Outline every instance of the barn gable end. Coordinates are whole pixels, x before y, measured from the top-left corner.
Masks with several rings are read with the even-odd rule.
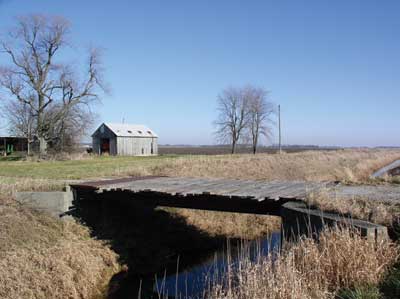
[[[98,154],[102,154],[107,153],[111,155],[136,156],[141,156],[158,155],[158,147],[157,142],[158,136],[149,128],[143,125],[115,124],[104,123],[92,134],[93,142],[93,151]]]

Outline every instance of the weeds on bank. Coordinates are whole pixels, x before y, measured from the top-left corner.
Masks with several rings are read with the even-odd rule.
[[[14,197],[17,192],[20,191],[60,191],[66,186],[66,182],[61,180],[41,179],[36,179],[28,177],[8,177],[0,176],[0,194],[4,196]]]
[[[178,217],[183,217],[188,225],[191,225],[205,232],[211,236],[222,236],[230,238],[245,239],[255,239],[280,230],[281,228],[281,221],[280,217],[274,216],[247,214],[224,212],[209,211],[177,208],[160,208]]]
[[[104,285],[112,274],[118,271],[117,256],[107,245],[100,241],[92,239],[87,228],[73,221],[61,221],[42,213],[36,212],[21,206],[13,200],[0,197],[0,298],[5,299],[25,298],[30,299],[64,298],[77,299],[87,299],[101,292]]]
[[[360,219],[387,226],[397,226],[400,218],[400,204],[397,202],[381,201],[368,199],[361,196],[354,196],[350,198],[342,198],[334,194],[330,194],[328,190],[319,190],[321,191],[308,194],[306,201],[309,206],[315,208],[328,212],[333,212],[352,217],[356,219]]]
[[[277,257],[271,254],[265,257],[261,256],[254,261],[247,257],[243,257],[233,271],[230,266],[222,278],[211,283],[211,287],[205,295],[206,299],[256,299],[260,298],[283,299],[330,299],[340,295],[347,299],[366,298],[379,298],[375,288],[368,289],[368,297],[359,297],[359,293],[367,294],[367,286],[377,286],[385,278],[385,274],[397,261],[399,253],[398,247],[389,241],[383,240],[376,244],[372,241],[363,238],[349,229],[328,229],[322,232],[318,242],[309,238],[303,238],[296,244],[282,250],[281,255]]]

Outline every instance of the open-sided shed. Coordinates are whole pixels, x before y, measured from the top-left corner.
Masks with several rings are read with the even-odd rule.
[[[127,156],[143,156],[158,155],[158,146],[157,142],[158,136],[149,128],[143,125],[121,124],[116,124],[104,123],[92,134],[93,152],[99,154],[103,154]]]
[[[24,137],[8,136],[3,136],[5,137],[0,137],[0,155],[8,155],[13,153],[14,152],[26,152],[28,148],[28,139]]]

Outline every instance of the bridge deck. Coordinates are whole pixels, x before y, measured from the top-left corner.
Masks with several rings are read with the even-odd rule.
[[[261,201],[266,200],[293,199],[304,199],[308,193],[322,188],[327,187],[328,183],[320,182],[284,181],[269,181],[269,182],[245,180],[222,179],[208,178],[185,178],[163,177],[145,177],[141,178],[131,178],[115,180],[88,182],[73,186],[74,187],[83,187],[96,188],[99,192],[108,191],[129,191],[134,193],[147,192],[163,193],[174,196],[177,195],[183,197],[201,195],[212,195],[228,197],[243,198]]]
[[[282,205],[289,201],[296,200],[304,200],[310,192],[325,190],[330,196],[345,199],[361,198],[400,203],[400,186],[347,186],[324,182],[282,181],[260,181],[225,179],[205,178],[145,177],[129,178],[88,182],[70,186],[76,191],[74,196],[78,203],[90,201],[104,200],[111,203],[116,200],[127,200],[127,202],[140,201],[144,200],[147,205],[176,207],[220,211],[280,215]]]

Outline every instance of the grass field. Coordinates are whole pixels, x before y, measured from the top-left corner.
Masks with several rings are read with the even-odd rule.
[[[375,170],[395,160],[400,158],[400,150],[360,150],[303,151],[305,152],[277,154],[263,154],[253,155],[249,154],[231,155],[185,155],[181,156],[175,155],[165,155],[153,157],[110,157],[86,156],[77,160],[57,161],[16,161],[0,160],[0,177],[4,177],[58,180],[75,180],[93,178],[124,176],[151,175],[156,175],[206,177],[220,177],[241,178],[263,180],[312,180],[316,181],[327,180],[365,180]]]
[[[231,153],[231,149],[230,146],[215,145],[211,146],[175,146],[159,145],[159,154],[164,155],[226,155]],[[307,151],[314,150],[318,151],[325,150],[334,150],[337,148],[321,148],[317,146],[285,146],[281,149],[287,153],[291,153]],[[270,147],[260,146],[257,150],[258,153],[263,153],[274,154],[278,152],[278,147]],[[242,154],[252,154],[252,148],[248,146],[238,146],[235,153]]]
[[[0,161],[0,176],[7,177],[25,177],[45,179],[58,179],[67,180],[113,176],[125,175],[129,173],[134,174],[136,168],[138,175],[156,166],[161,165],[167,161],[176,160],[175,156],[139,157],[134,157],[88,156],[80,160],[58,161],[8,161],[6,160]]]
[[[400,150],[396,149],[389,150],[347,149],[349,150],[312,151],[278,154],[271,154],[207,155],[166,155],[154,157],[117,157],[79,156],[75,159],[59,161],[18,161],[0,160],[0,194],[12,196],[18,191],[60,190],[72,180],[86,180],[115,177],[158,175],[185,177],[206,177],[262,180],[266,181],[273,180],[337,181],[348,182],[370,182],[369,177],[372,172],[400,158]]]

